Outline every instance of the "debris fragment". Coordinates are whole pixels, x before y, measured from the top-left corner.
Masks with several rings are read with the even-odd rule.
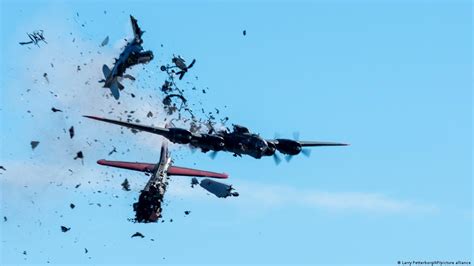
[[[181,56],[177,55],[179,56],[174,56],[172,59],[172,64],[173,62],[174,66],[162,66],[159,68],[163,71],[173,70],[172,71],[172,73],[174,73],[179,76],[179,80],[181,80],[190,68],[192,68],[196,61],[195,59],[188,65],[186,65],[186,63],[184,59]],[[177,68],[181,71],[175,72],[174,72],[173,68]]]
[[[171,115],[176,111],[183,109],[186,105],[187,100],[182,95],[178,94],[169,94],[171,95],[167,95],[162,101],[163,104],[166,111],[167,111],[168,115]],[[181,103],[179,109],[178,106],[177,108],[175,103],[172,103],[172,98],[177,98],[181,100]]]
[[[75,133],[74,127],[72,125],[69,129],[69,134],[71,139],[74,137]]]
[[[31,141],[30,144],[33,151],[37,146],[38,146],[40,142],[38,141]]]
[[[109,41],[109,36],[106,36],[106,37],[102,42],[100,46],[102,47],[107,45]]]
[[[182,102],[184,105],[187,101],[182,95],[178,94],[169,94],[171,95],[167,95],[163,100],[162,103],[167,106],[171,105],[171,99],[174,98],[179,98]]]
[[[6,171],[6,168],[4,166],[0,166],[0,169]]]
[[[82,185],[80,183],[75,186],[76,189],[80,187]]]
[[[84,158],[83,153],[84,152],[80,151],[78,152],[77,153],[75,158],[74,156],[74,160],[79,159],[83,160],[82,159]]]
[[[108,154],[109,156],[112,155],[112,154],[117,152],[116,148],[114,145],[112,152],[111,150]]]
[[[145,237],[142,233],[138,232],[137,232],[131,236],[131,238],[135,237],[139,237],[144,238]]]
[[[153,114],[150,110],[147,114],[148,119],[149,118],[153,117]]]
[[[85,254],[89,253],[88,252],[88,249],[86,248],[84,248]]]
[[[70,228],[63,226],[61,226],[61,231],[65,233],[66,232],[70,230],[72,228],[68,227]]]
[[[161,88],[162,92],[167,93],[171,92],[173,90],[172,85],[172,83],[166,80],[165,81]],[[161,68],[162,71],[165,71],[167,67],[163,66]]]
[[[23,251],[22,255],[23,253],[23,255],[27,255],[27,251]]]
[[[189,215],[191,211],[184,211],[185,215]]]
[[[123,78],[127,78],[133,81],[137,80],[136,79],[136,78],[129,74],[125,74],[124,76],[123,74]]]
[[[229,185],[212,180],[208,179],[204,179],[200,181],[200,186],[205,189],[209,192],[220,198],[225,198],[231,196],[232,196],[236,197],[240,195],[236,192],[233,192],[234,188],[233,189],[231,185]]]
[[[3,217],[4,221],[5,222],[9,221],[8,220],[6,216]]]
[[[72,209],[76,208],[75,207],[75,206],[72,202],[70,205],[71,210]]]
[[[243,30],[243,36],[246,36],[246,30]]]
[[[50,109],[54,112],[63,112],[63,111],[54,107],[53,107]]]
[[[125,179],[121,184],[123,190],[128,191],[130,191],[130,185],[128,179]]]
[[[45,43],[47,43],[44,37],[44,35],[43,30],[38,30],[31,33],[27,33],[28,37],[29,37],[30,41],[24,42],[19,42],[20,45],[34,44],[39,47],[39,42],[42,41]]]
[[[194,188],[194,186],[199,184],[199,180],[198,182],[197,178],[193,177],[191,180],[191,188]]]
[[[44,73],[43,76],[45,79],[48,84],[49,82],[48,74],[46,73]]]

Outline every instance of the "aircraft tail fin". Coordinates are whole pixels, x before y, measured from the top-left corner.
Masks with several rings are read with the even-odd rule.
[[[156,166],[155,164],[146,163],[134,162],[114,161],[110,161],[101,159],[103,160],[101,160],[97,161],[98,164],[113,167],[131,170],[145,172],[153,172]]]

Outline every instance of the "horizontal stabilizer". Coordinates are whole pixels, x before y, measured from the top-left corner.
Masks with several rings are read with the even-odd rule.
[[[120,92],[119,91],[121,84],[116,80],[115,80],[111,83],[110,88],[111,92],[113,96],[116,100],[118,100],[120,96]]]
[[[106,80],[108,78],[111,72],[110,68],[108,66],[104,64],[102,68],[103,73]]]
[[[119,168],[132,170],[144,172],[152,172],[155,168],[155,164],[144,163],[134,162],[113,161],[102,160],[97,161],[97,163],[101,165],[105,165],[107,166]]]
[[[168,175],[186,176],[207,177],[222,179],[224,179],[228,178],[228,174],[224,173],[219,173],[207,171],[199,170],[188,168],[174,166],[170,166],[168,169]]]

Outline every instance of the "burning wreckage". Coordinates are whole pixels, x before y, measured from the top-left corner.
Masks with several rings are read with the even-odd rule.
[[[221,179],[225,179],[229,176],[224,173],[219,173],[194,169],[175,166],[172,165],[171,156],[165,141],[162,145],[160,158],[158,163],[154,164],[147,163],[129,162],[115,161],[99,160],[97,163],[101,165],[149,173],[151,176],[141,193],[137,202],[132,205],[135,212],[135,221],[144,223],[157,222],[161,215],[162,209],[161,204],[162,204],[168,183],[169,176],[182,176],[205,177]],[[238,196],[238,192],[232,192],[233,188],[224,184],[208,179],[203,179],[200,185],[205,189],[218,197]],[[192,182],[199,183],[195,177]]]

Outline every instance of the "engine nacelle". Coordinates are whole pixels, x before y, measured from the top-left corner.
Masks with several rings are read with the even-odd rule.
[[[276,148],[278,151],[284,154],[292,155],[296,155],[300,153],[302,149],[302,147],[300,143],[296,141],[288,139],[277,139]]]
[[[276,146],[273,142],[269,142],[268,140],[267,144],[268,146],[266,150],[265,151],[264,155],[267,156],[271,156],[275,154],[276,148]]]
[[[181,144],[189,144],[191,141],[192,137],[192,133],[189,131],[185,129],[177,128],[169,128],[169,132],[167,136],[167,137],[171,142]]]
[[[196,147],[198,147],[204,150],[222,151],[225,147],[225,143],[223,138],[219,136],[208,134],[201,134],[201,136],[199,137],[194,138],[191,140],[191,144]]]

